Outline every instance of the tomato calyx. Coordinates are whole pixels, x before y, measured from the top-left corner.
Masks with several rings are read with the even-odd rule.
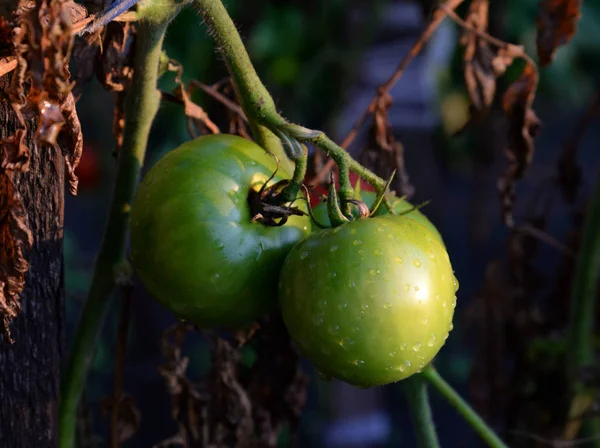
[[[286,199],[282,193],[283,189],[291,182],[288,180],[281,180],[272,185],[267,187],[270,180],[274,177],[275,172],[261,187],[258,191],[251,188],[248,195],[248,202],[250,207],[252,218],[252,222],[259,222],[264,225],[275,227],[283,226],[288,220],[290,216],[306,216],[305,212],[294,206],[292,202],[288,204],[282,201]]]

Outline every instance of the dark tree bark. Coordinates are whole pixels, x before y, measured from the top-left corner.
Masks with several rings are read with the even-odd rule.
[[[38,448],[53,447],[57,445],[58,399],[61,357],[63,348],[64,328],[63,262],[62,257],[64,194],[64,161],[61,154],[49,147],[41,148],[31,142],[36,123],[28,122],[27,144],[31,149],[31,162],[29,171],[15,175],[16,184],[28,212],[29,225],[34,239],[33,247],[26,255],[30,265],[26,278],[26,285],[21,297],[22,311],[10,327],[15,344],[10,345],[0,340],[0,448]],[[15,131],[17,124],[11,105],[0,97],[0,140]],[[6,91],[9,75],[0,79],[0,92]]]

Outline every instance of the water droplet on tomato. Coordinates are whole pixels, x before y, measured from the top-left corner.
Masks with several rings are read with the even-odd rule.
[[[331,278],[335,278],[337,275],[338,274],[334,271],[333,271],[329,273],[328,272],[328,277]]]
[[[410,361],[408,360],[407,360],[403,363],[407,366],[406,367],[410,368],[412,365]]]
[[[403,263],[403,259],[399,257],[395,257],[394,260],[397,264],[401,264]]]
[[[410,285],[409,284],[406,284],[405,283],[404,288],[407,293],[410,289]]]
[[[396,356],[397,352],[395,351],[391,352],[390,351],[389,356],[392,357]]]
[[[334,245],[330,247],[330,252],[335,252],[338,248],[338,246],[336,245]]]
[[[419,287],[417,286],[415,286],[414,289],[415,291],[419,291]]]
[[[309,254],[309,252],[308,251],[304,251],[300,253],[300,259],[303,260],[307,258]]]
[[[447,302],[445,301],[442,302],[442,307],[447,307]]]
[[[428,342],[428,346],[431,347],[435,346],[436,338],[435,334],[432,333],[430,338]]]
[[[429,318],[424,318],[422,322],[424,326],[425,325],[428,325],[429,321]]]
[[[407,344],[406,343],[402,343],[400,346],[400,351],[405,351],[407,347]]]
[[[383,251],[378,249],[375,249],[377,250],[373,250],[375,251],[373,252],[375,256],[381,256],[383,255]]]
[[[317,266],[313,263],[311,263],[310,262],[309,267],[311,270],[315,268]]]
[[[451,304],[452,308],[456,308],[457,302],[457,300],[456,295],[453,299]]]
[[[338,309],[342,310],[346,308],[347,307],[347,303],[345,302],[342,303],[338,305]]]
[[[363,243],[362,240],[354,240],[353,243],[353,245],[361,245]]]
[[[419,268],[421,265],[422,264],[420,260],[418,259],[414,259],[414,266],[417,268]]]
[[[361,314],[365,314],[364,313],[369,307],[369,305],[367,304],[362,304],[361,307]]]
[[[454,275],[453,278],[453,284],[455,293],[457,290],[458,292],[459,286],[459,285],[458,281]]]
[[[384,232],[384,229],[382,227],[378,227],[377,230],[379,232]]]
[[[372,276],[378,275],[380,272],[381,271],[374,269],[376,268],[373,268],[369,270],[369,274]]]
[[[324,318],[322,314],[318,314],[314,316],[313,316],[312,320],[314,325],[318,326],[323,324]]]
[[[428,256],[432,259],[436,258],[435,257],[434,253],[430,250],[427,251]]]
[[[357,366],[361,366],[364,365],[364,361],[359,359],[358,360],[354,360],[353,363],[353,364]]]
[[[357,233],[357,230],[353,228],[348,232],[353,235]]]
[[[401,372],[404,372],[406,369],[404,365],[402,364],[400,364],[397,369],[398,370]]]
[[[333,325],[328,328],[328,332],[331,334],[336,334],[339,330],[340,329],[339,325]]]
[[[391,308],[391,304],[388,302],[387,302],[383,304],[383,308],[385,309],[389,309]]]
[[[453,327],[453,323],[450,323],[448,330],[449,332],[453,330],[454,326]]]
[[[416,343],[413,347],[413,351],[418,352],[421,350],[422,344],[420,342]]]

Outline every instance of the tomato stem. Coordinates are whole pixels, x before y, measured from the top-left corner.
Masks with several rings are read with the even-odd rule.
[[[331,182],[329,188],[329,193],[327,203],[328,216],[332,227],[336,227],[341,225],[350,221],[350,219],[342,213],[336,191],[335,184],[333,177],[333,174],[331,174]]]
[[[413,425],[415,429],[419,447],[424,448],[439,448],[440,446],[430,406],[426,382],[421,375],[413,375],[402,382],[404,387]]]
[[[139,23],[133,65],[134,72],[132,83],[126,98],[125,111],[125,127],[122,148],[118,151],[117,174],[107,225],[95,265],[91,284],[83,310],[74,335],[74,342],[62,380],[59,415],[60,439],[59,444],[60,448],[71,448],[75,446],[78,404],[93,360],[96,343],[102,328],[106,313],[112,302],[111,298],[117,283],[119,268],[126,264],[126,238],[129,224],[130,206],[138,184],[152,122],[159,108],[160,95],[157,89],[157,80],[163,40],[168,24],[180,10],[181,3],[153,2],[148,4],[149,12]],[[139,5],[142,13],[146,3]]]
[[[590,395],[587,401],[591,406],[594,402],[593,392],[589,391],[581,378],[581,371],[594,363],[594,327],[596,312],[596,301],[598,297],[600,281],[600,179],[596,186],[595,192],[591,200],[575,267],[575,273],[571,291],[570,318],[567,339],[567,372],[572,391],[575,395],[571,407],[573,412],[579,414],[571,416],[578,419],[583,411],[576,406],[585,400],[581,395]],[[600,430],[600,420],[596,417],[583,421],[583,436],[597,434]],[[597,441],[596,446],[600,445]]]
[[[277,201],[279,203],[287,203],[292,202],[297,198],[302,186],[303,181],[306,175],[308,163],[308,156],[306,147],[302,146],[303,156],[297,159],[296,158],[296,163],[292,178],[287,186],[283,188],[278,196]]]
[[[509,448],[495,433],[469,404],[447,383],[431,364],[424,369],[420,375],[430,383],[465,419],[469,424],[488,445],[493,448]]]
[[[352,158],[349,153],[330,139],[321,131],[308,129],[298,125],[290,123],[280,115],[271,96],[257,74],[253,66],[238,32],[221,0],[195,0],[200,12],[212,35],[231,75],[242,107],[249,120],[257,126],[264,126],[276,135],[283,133],[303,143],[311,143],[321,148],[333,159],[340,169],[340,193],[343,199],[351,199],[350,193],[351,189],[349,177],[346,173],[351,170],[375,187],[378,192],[385,191],[385,181]],[[392,212],[391,204],[386,195],[384,199],[384,205]],[[271,151],[269,147],[264,148]]]

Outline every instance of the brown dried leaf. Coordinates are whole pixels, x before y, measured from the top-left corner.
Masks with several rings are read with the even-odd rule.
[[[116,404],[113,397],[106,397],[102,400],[101,407],[103,413],[105,417],[112,415],[114,405],[118,407],[117,436],[118,443],[122,443],[134,436],[139,431],[141,424],[141,414],[135,405],[132,395],[124,394]]]
[[[538,70],[532,62],[527,62],[520,77],[510,85],[503,97],[503,107],[508,119],[508,146],[506,153],[509,162],[509,166],[504,175],[497,181],[502,203],[504,223],[512,228],[513,224],[512,210],[515,198],[515,181],[523,176],[525,170],[529,165],[534,155],[534,138],[537,134],[541,124],[532,107],[538,83]]]
[[[465,29],[461,38],[461,43],[464,49],[463,57],[465,85],[473,106],[478,112],[486,110],[492,103],[495,93],[497,76],[493,69],[492,63],[494,59],[494,53],[486,40],[482,39],[469,29]],[[489,5],[488,0],[473,0],[470,5],[466,19],[466,23],[476,30],[483,32],[487,32]]]
[[[69,182],[70,192],[73,196],[77,194],[78,178],[75,172],[81,157],[83,149],[83,135],[75,104],[75,100],[73,94],[69,93],[62,105],[62,113],[66,120],[62,135],[63,139],[68,141],[59,146],[63,149]]]
[[[216,124],[210,119],[202,107],[192,101],[185,85],[182,80],[183,68],[177,61],[169,60],[167,69],[172,72],[176,72],[175,82],[177,83],[177,86],[173,93],[184,105],[184,111],[187,117],[204,126],[213,134],[219,134],[220,130]]]
[[[409,198],[414,194],[414,188],[410,181],[409,176],[404,163],[404,148],[400,142],[396,142],[391,124],[389,120],[389,109],[392,104],[392,98],[387,92],[381,91],[379,96],[374,106],[373,115],[374,120],[370,130],[370,136],[369,141],[361,153],[360,160],[366,167],[370,168],[377,174],[384,178],[389,178],[395,170],[395,174],[393,188],[399,196],[405,196]]]
[[[13,135],[2,140],[0,143],[1,152],[0,167],[5,170],[13,170],[25,172],[29,169],[30,154],[29,149],[24,142],[26,131],[23,129],[18,129]]]
[[[536,42],[539,59],[542,66],[548,65],[553,61],[558,47],[567,43],[575,34],[577,30],[578,22],[581,17],[581,12],[582,0],[542,0],[540,3],[537,21],[537,37]]]
[[[128,22],[122,23],[112,22],[107,25],[102,47],[100,58],[96,66],[96,77],[104,88],[110,91],[119,92],[125,91],[131,80],[133,74],[132,63],[133,47],[135,44],[135,31],[133,25]]]
[[[8,342],[12,344],[9,327],[11,322],[21,311],[20,296],[25,284],[25,275],[30,265],[25,258],[23,253],[33,244],[33,238],[27,224],[27,213],[20,197],[12,182],[12,173],[0,170],[0,316],[1,322],[0,331]]]

